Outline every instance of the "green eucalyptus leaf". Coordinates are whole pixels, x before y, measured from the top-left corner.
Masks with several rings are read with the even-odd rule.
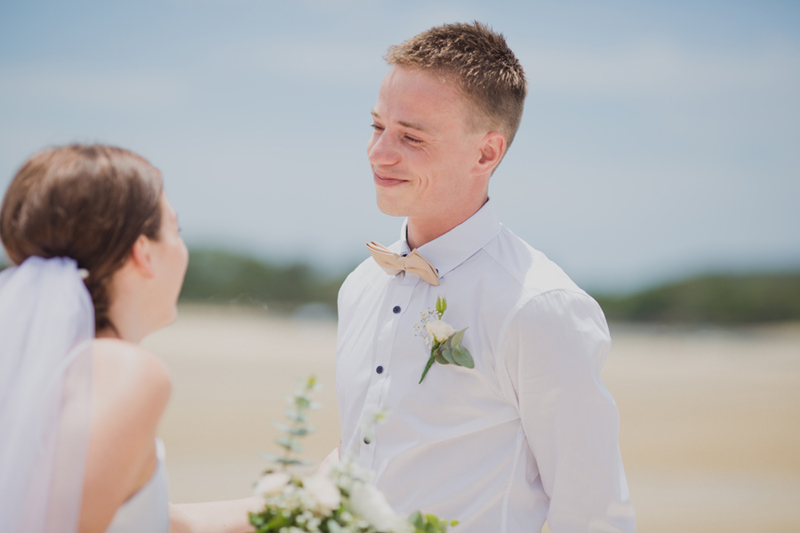
[[[295,422],[304,423],[308,420],[306,415],[300,411],[291,408],[287,408],[285,412],[286,416],[291,420]]]
[[[453,350],[452,350],[448,348],[444,348],[441,353],[442,357],[448,361],[450,363],[455,363],[454,357]]]
[[[408,521],[418,529],[423,528],[424,524],[422,516],[420,511],[416,511],[409,516]]]
[[[449,341],[451,347],[455,349],[459,347],[465,332],[467,328],[457,332],[450,337]]]
[[[296,396],[294,399],[295,406],[296,404],[298,408],[306,408],[310,405],[310,401],[307,397],[303,396]]]
[[[474,362],[472,357],[468,350],[464,346],[460,346],[453,350],[453,358],[456,364],[463,367],[470,368],[470,369],[474,368]]]
[[[302,437],[312,433],[317,429],[312,426],[304,426],[306,427],[289,428],[286,432],[298,437]]]
[[[258,455],[267,461],[272,462],[278,462],[283,458],[277,455],[262,452]]]
[[[302,446],[294,439],[290,437],[279,437],[275,439],[277,443],[286,449],[299,452],[303,450]]]
[[[305,465],[306,463],[302,461],[293,459],[284,459],[282,458],[275,462],[284,466]]]
[[[274,421],[273,424],[276,428],[283,432],[288,433],[292,432],[292,427],[286,424],[280,422]]]
[[[441,354],[437,354],[435,358],[436,362],[437,362],[444,365],[450,364]]]

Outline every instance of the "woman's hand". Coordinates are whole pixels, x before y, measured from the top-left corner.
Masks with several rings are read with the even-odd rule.
[[[170,533],[251,533],[254,529],[249,520],[248,512],[257,512],[264,506],[264,500],[258,496],[245,499],[187,504],[170,504]]]

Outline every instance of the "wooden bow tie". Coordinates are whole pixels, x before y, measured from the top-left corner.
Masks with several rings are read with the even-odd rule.
[[[432,285],[437,286],[439,285],[437,270],[415,249],[405,256],[392,252],[384,246],[378,243],[372,241],[366,244],[373,258],[380,267],[390,275],[393,275],[403,271],[409,272],[417,275],[422,279]]]

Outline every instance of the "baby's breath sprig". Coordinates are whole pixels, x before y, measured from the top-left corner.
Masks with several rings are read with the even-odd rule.
[[[421,337],[430,350],[433,346],[434,340],[427,328],[427,324],[430,322],[441,319],[442,314],[435,310],[429,309],[420,312],[421,317],[420,322],[414,324],[415,336]]]

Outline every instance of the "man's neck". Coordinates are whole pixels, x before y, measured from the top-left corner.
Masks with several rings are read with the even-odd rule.
[[[447,233],[470,218],[482,208],[488,200],[488,195],[479,202],[467,209],[462,209],[446,217],[439,216],[434,218],[409,216],[406,231],[406,238],[410,251],[418,248],[434,240]]]

